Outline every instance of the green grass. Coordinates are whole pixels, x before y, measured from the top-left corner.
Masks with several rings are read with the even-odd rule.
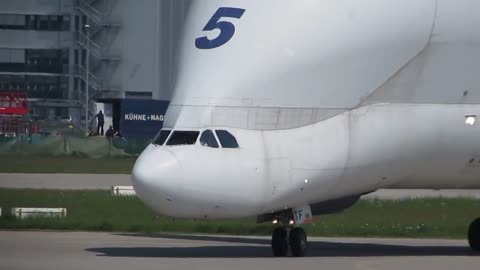
[[[158,217],[136,197],[114,197],[107,191],[58,191],[36,190],[16,190],[0,189],[0,205],[3,209],[4,213],[9,211],[8,209],[14,207],[67,207],[67,218],[35,218],[23,220],[16,219],[10,216],[0,217],[0,229],[42,229],[65,230],[110,231],[133,232],[197,232],[212,233],[221,232],[228,233],[245,226],[244,234],[252,232],[245,229],[255,227],[254,219],[241,221],[233,220],[216,223],[212,222],[179,221],[169,218]],[[270,226],[264,226],[264,231],[268,231]]]
[[[254,218],[236,220],[204,221],[175,220],[170,218],[158,217],[136,197],[115,197],[104,191],[58,191],[36,190],[16,190],[0,189],[0,205],[3,209],[4,215],[12,207],[65,207],[69,210],[66,218],[35,218],[23,220],[16,219],[11,216],[0,217],[0,229],[35,229],[140,232],[148,233],[161,232],[196,233],[215,233],[245,235],[269,235],[274,227],[270,224],[256,224]],[[460,199],[417,199],[400,201],[377,201],[363,200],[343,213],[318,217],[315,224],[304,226],[310,236],[410,237],[441,238],[450,238],[465,239],[469,223],[480,215],[480,200]]]
[[[106,174],[130,174],[136,158],[114,158],[110,159],[106,158],[102,159],[97,159],[74,157],[50,157],[28,156],[0,155],[0,173],[83,173]]]

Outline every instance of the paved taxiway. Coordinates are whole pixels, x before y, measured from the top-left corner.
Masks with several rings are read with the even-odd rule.
[[[48,269],[100,269],[104,270],[139,269],[193,269],[197,270],[252,269],[272,269],[276,270],[307,269],[358,269],[362,270],[385,269],[436,269],[477,269],[480,264],[480,256],[476,256],[467,246],[466,241],[446,240],[415,240],[310,238],[308,256],[304,258],[272,258],[268,238],[260,237],[208,236],[166,235],[149,236],[145,235],[75,232],[26,232],[0,231],[0,269],[33,269],[37,270]]]
[[[131,176],[126,174],[33,174],[11,173],[0,173],[0,188],[14,188],[19,189],[23,188],[42,189],[67,190],[110,190],[112,186],[131,186]],[[392,200],[410,198],[445,197],[450,198],[460,197],[480,199],[480,190],[381,190],[365,196],[363,198],[370,198]]]
[[[18,188],[47,189],[70,190],[110,190],[112,186],[131,186],[131,176],[124,174],[33,174],[11,173],[0,173],[0,188]]]

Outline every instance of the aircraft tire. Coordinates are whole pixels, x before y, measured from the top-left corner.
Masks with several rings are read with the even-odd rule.
[[[469,244],[472,250],[476,251],[480,251],[480,218],[477,218],[477,219],[473,221],[469,227],[468,234],[468,238]]]
[[[293,229],[290,232],[289,241],[292,253],[293,256],[298,257],[303,257],[305,256],[305,252],[307,245],[307,237],[305,232],[302,228],[298,227]]]
[[[280,227],[278,228],[277,228],[273,231],[271,244],[273,253],[275,257],[283,257],[287,256],[288,250],[287,229],[285,228]]]

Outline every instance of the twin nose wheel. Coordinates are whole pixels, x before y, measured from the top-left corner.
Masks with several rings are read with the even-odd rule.
[[[468,239],[470,247],[475,251],[480,251],[480,218],[478,218],[472,222],[469,228],[468,233]]]
[[[293,256],[298,257],[302,257],[305,255],[305,251],[307,244],[307,239],[305,231],[301,228],[280,227],[275,229],[272,235],[272,239],[271,243],[272,249],[274,256],[278,257],[282,257],[287,256],[290,247]]]

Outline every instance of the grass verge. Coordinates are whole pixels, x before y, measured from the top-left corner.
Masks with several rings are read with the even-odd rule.
[[[102,159],[97,159],[74,157],[50,157],[28,156],[0,155],[0,173],[72,173],[113,174],[130,174],[135,162],[135,158],[114,158],[110,159],[106,158]]]
[[[256,224],[254,218],[231,220],[203,221],[176,220],[169,218],[157,216],[136,197],[115,197],[104,191],[59,191],[37,190],[18,190],[0,189],[0,206],[6,215],[11,207],[66,207],[69,215],[65,218],[35,218],[20,220],[9,215],[0,217],[0,229],[34,229],[139,232],[145,233],[164,232],[189,233],[215,233],[245,235],[269,235],[274,227],[270,224]],[[416,199],[399,201],[380,201],[362,200],[354,206],[343,213],[318,217],[315,223],[304,227],[310,236],[390,237],[441,238],[465,239],[469,223],[480,215],[480,200],[464,199]]]

